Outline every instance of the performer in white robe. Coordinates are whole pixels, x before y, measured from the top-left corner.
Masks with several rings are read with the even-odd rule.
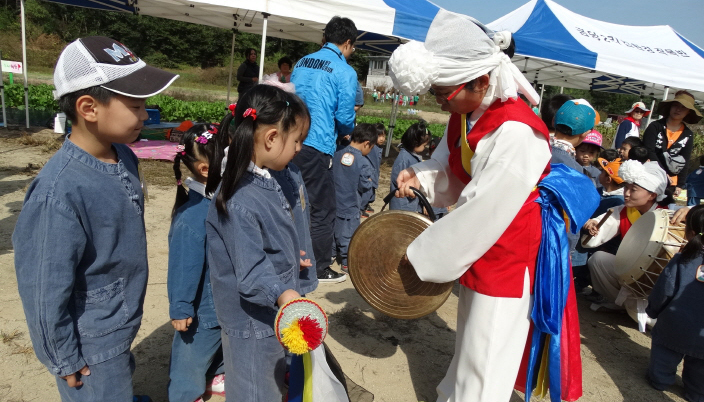
[[[425,43],[411,42],[398,48],[390,59],[391,74],[396,86],[406,93],[424,93],[430,89],[443,110],[453,112],[444,138],[430,159],[401,172],[397,179],[399,197],[414,196],[408,186],[419,188],[426,193],[432,206],[445,207],[457,203],[451,219],[439,220],[422,233],[408,248],[407,256],[422,280],[441,283],[459,279],[463,285],[460,290],[455,354],[445,378],[437,388],[439,402],[504,402],[510,399],[528,337],[535,266],[541,233],[540,206],[534,201],[537,197],[536,185],[548,173],[551,156],[547,128],[517,96],[518,89],[535,105],[538,95],[502,50],[510,46],[510,34],[487,32],[468,17],[440,10],[429,29]]]

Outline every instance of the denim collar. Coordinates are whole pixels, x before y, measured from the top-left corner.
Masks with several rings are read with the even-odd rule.
[[[277,181],[274,178],[261,176],[256,174],[251,171],[247,171],[244,175],[243,178],[262,188],[270,190],[276,190],[280,188]]]
[[[191,177],[188,177],[184,182],[184,184],[189,188],[189,194],[191,190],[196,193],[200,194],[202,197],[210,199],[212,194],[210,195],[206,195],[205,192],[206,185],[195,180]]]
[[[105,173],[117,175],[123,173],[125,169],[120,153],[117,148],[113,144],[113,148],[118,158],[118,163],[110,163],[101,161],[95,157],[79,147],[70,140],[70,134],[64,142],[61,150],[72,158],[94,169]]]

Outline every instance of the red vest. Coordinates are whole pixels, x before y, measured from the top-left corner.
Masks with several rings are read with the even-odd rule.
[[[623,238],[630,228],[631,228],[632,224],[628,218],[627,213],[627,208],[625,207],[621,210],[620,215],[620,220],[619,233],[621,238],[624,239]]]
[[[532,294],[536,262],[542,234],[541,217],[541,206],[534,202],[539,195],[537,190],[531,193],[514,219],[496,243],[461,276],[460,283],[482,294],[494,297],[522,297],[525,267],[529,270]],[[505,102],[495,101],[478,120],[467,135],[467,140],[471,150],[476,151],[477,144],[485,135],[494,131],[507,121],[515,121],[523,123],[544,135],[546,140],[546,146],[549,147],[549,131],[542,121],[523,101],[510,99]],[[450,150],[449,163],[452,172],[466,184],[472,179],[462,166],[461,147],[457,146],[461,133],[461,115],[453,114],[450,119],[447,132],[448,148]],[[540,179],[546,176],[551,169],[548,162]]]

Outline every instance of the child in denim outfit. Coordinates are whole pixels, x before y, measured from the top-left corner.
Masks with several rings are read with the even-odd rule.
[[[695,206],[687,213],[685,235],[688,242],[680,253],[676,254],[660,275],[649,297],[646,312],[650,317],[657,320],[652,332],[652,343],[647,377],[649,385],[658,390],[664,390],[675,382],[678,364],[684,359],[682,375],[686,401],[691,402],[704,402],[704,343],[701,338],[704,331],[704,316],[701,312],[701,308],[704,303],[704,255],[702,251],[704,226],[704,206]]]
[[[373,213],[375,212],[371,205],[376,200],[376,192],[378,188],[383,149],[381,148],[385,145],[386,139],[386,130],[383,123],[377,123],[373,126],[376,128],[378,136],[376,145],[373,147],[371,152],[366,157],[374,170],[372,177],[372,190],[369,201],[362,209],[362,216],[369,217],[368,213]]]
[[[215,157],[219,127],[215,124],[199,124],[192,127],[184,134],[173,164],[177,187],[176,199],[172,214],[172,222],[168,238],[169,244],[168,284],[169,312],[175,330],[170,360],[168,393],[170,402],[202,402],[203,393],[224,395],[224,372],[221,343],[221,330],[215,313],[208,264],[206,257],[206,234],[205,221],[210,203],[210,195],[215,191],[207,186],[210,162]],[[182,182],[181,163],[186,166],[193,176]],[[188,193],[182,183],[189,188]],[[214,188],[216,183],[209,183]]]
[[[223,119],[219,135],[228,135],[231,140],[221,184],[209,209],[206,224],[208,255],[216,314],[222,330],[222,344],[227,380],[224,387],[229,401],[280,401],[283,395],[286,366],[285,351],[275,336],[274,322],[278,307],[307,291],[301,277],[314,275],[313,271],[300,273],[312,269],[308,254],[309,238],[303,241],[296,222],[304,214],[297,212],[298,202],[293,206],[279,184],[268,170],[280,171],[287,168],[307,135],[310,119],[306,106],[298,97],[273,86],[257,85],[242,96],[232,111],[234,117]],[[234,120],[236,129],[230,137],[230,120]]]
[[[137,158],[125,144],[136,141],[147,115],[144,99],[163,91],[179,76],[146,65],[122,44],[106,37],[85,37],[72,42],[60,54],[54,74],[55,94],[61,109],[73,123],[73,131],[61,148],[47,163],[29,188],[13,236],[18,285],[34,350],[38,358],[55,375],[61,401],[133,401],[132,374],[136,365],[130,349],[141,323],[148,274],[143,195],[139,179]],[[148,396],[134,397],[134,401],[149,401]]]
[[[390,191],[395,192],[397,188],[396,178],[400,172],[415,164],[422,162],[421,154],[432,139],[431,135],[427,128],[427,124],[423,119],[421,121],[410,126],[403,135],[401,139],[401,149],[393,165],[391,173],[391,178]],[[397,198],[395,197],[390,200],[389,206],[390,210],[402,210],[423,213],[422,209],[417,198]]]
[[[340,258],[341,270],[346,273],[348,272],[347,261],[348,248],[353,234],[360,223],[361,210],[370,201],[373,188],[373,168],[366,156],[371,152],[376,143],[378,136],[375,125],[363,123],[356,126],[351,135],[351,143],[334,154],[332,165],[335,184],[336,206],[336,215],[332,256]]]

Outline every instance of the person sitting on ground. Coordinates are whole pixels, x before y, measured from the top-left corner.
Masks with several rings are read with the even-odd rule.
[[[687,196],[687,206],[691,206],[700,205],[702,197],[704,199],[704,155],[699,156],[699,168],[694,171],[687,176],[686,184]]]
[[[554,134],[555,130],[554,124],[554,120],[557,110],[566,102],[573,99],[573,97],[569,95],[565,94],[557,94],[547,101],[541,104],[540,116],[542,120],[546,125],[550,133],[551,138]]]
[[[291,67],[292,69],[293,64],[292,60],[288,57],[284,57],[278,60],[278,64],[279,70],[276,74],[277,77],[280,83],[290,83],[291,74],[292,74]]]
[[[629,159],[629,153],[632,148],[637,147],[642,147],[644,142],[638,137],[628,137],[623,141],[618,149],[619,156],[623,162]]]
[[[661,391],[675,383],[678,365],[684,359],[682,376],[686,401],[700,402],[704,401],[704,343],[701,338],[704,331],[704,316],[701,312],[701,307],[704,303],[704,261],[702,232],[704,232],[704,206],[696,206],[688,213],[685,229],[685,236],[688,242],[680,252],[673,257],[660,275],[649,297],[646,312],[651,318],[659,320],[652,330],[652,340],[647,380],[650,386]]]
[[[635,146],[628,151],[627,156],[627,160],[635,160],[640,162],[644,164],[649,161],[649,154],[647,148],[640,146]]]
[[[665,190],[668,182],[666,174],[655,161],[642,164],[637,161],[630,160],[622,163],[618,171],[618,176],[626,183],[624,187],[624,205],[614,207],[611,214],[601,227],[597,229],[597,224],[603,219],[604,214],[588,221],[584,227],[592,237],[584,246],[588,248],[595,248],[616,237],[623,238],[628,230],[642,215],[659,207],[658,203],[666,199]],[[616,265],[616,255],[597,250],[588,262],[594,293],[587,298],[595,304],[594,308],[603,307],[614,310],[619,310],[624,308],[615,304],[620,290],[619,276],[615,273]],[[632,316],[636,315],[636,300],[630,299],[625,302],[625,308]]]
[[[366,157],[374,170],[374,173],[372,177],[373,187],[369,202],[362,208],[362,217],[369,217],[369,213],[373,213],[375,212],[371,205],[375,200],[378,187],[383,148],[386,142],[386,129],[383,123],[378,123],[374,125],[377,131],[378,136],[376,145],[374,146],[372,150]]]
[[[422,161],[421,153],[423,152],[431,140],[431,134],[427,128],[427,124],[425,120],[421,120],[409,127],[403,135],[401,139],[401,148],[392,168],[391,175],[390,191],[394,192],[398,189],[396,179],[400,172]],[[401,198],[393,197],[389,204],[390,210],[404,210],[422,213],[423,212],[418,199],[409,197]]]
[[[591,179],[598,191],[601,191],[602,187],[598,179],[600,171],[597,167],[593,165],[599,155],[601,150],[602,138],[601,134],[596,130],[592,129],[585,139],[575,148],[576,154],[575,158],[578,164],[582,166],[584,173]]]
[[[619,125],[614,139],[613,146],[614,149],[619,149],[622,143],[626,138],[635,137],[640,138],[640,131],[641,121],[643,117],[647,117],[650,113],[643,102],[637,102],[632,105],[631,109],[625,112],[627,116]]]
[[[601,169],[598,179],[603,189],[599,205],[592,215],[592,219],[602,215],[609,209],[624,204],[623,191],[623,179],[618,176],[618,171],[621,164],[621,159],[617,158],[618,152],[612,149],[607,149],[602,152],[602,157],[598,159],[598,164]],[[595,249],[586,249],[578,242],[575,251],[572,255],[573,272],[575,279],[575,288],[578,293],[584,293],[585,288],[591,285],[591,280],[587,262],[589,258],[594,253]],[[618,239],[612,239],[599,247],[598,250],[609,252],[615,254],[620,242]],[[586,234],[586,230],[582,230],[582,234]]]
[[[369,154],[376,143],[378,136],[375,124],[361,123],[355,127],[351,135],[351,144],[336,152],[333,158],[333,172],[335,185],[336,203],[336,215],[334,239],[332,255],[335,259],[339,255],[342,272],[348,273],[347,258],[349,243],[360,222],[360,212],[363,206],[367,204],[373,187],[373,168],[365,156]]]

